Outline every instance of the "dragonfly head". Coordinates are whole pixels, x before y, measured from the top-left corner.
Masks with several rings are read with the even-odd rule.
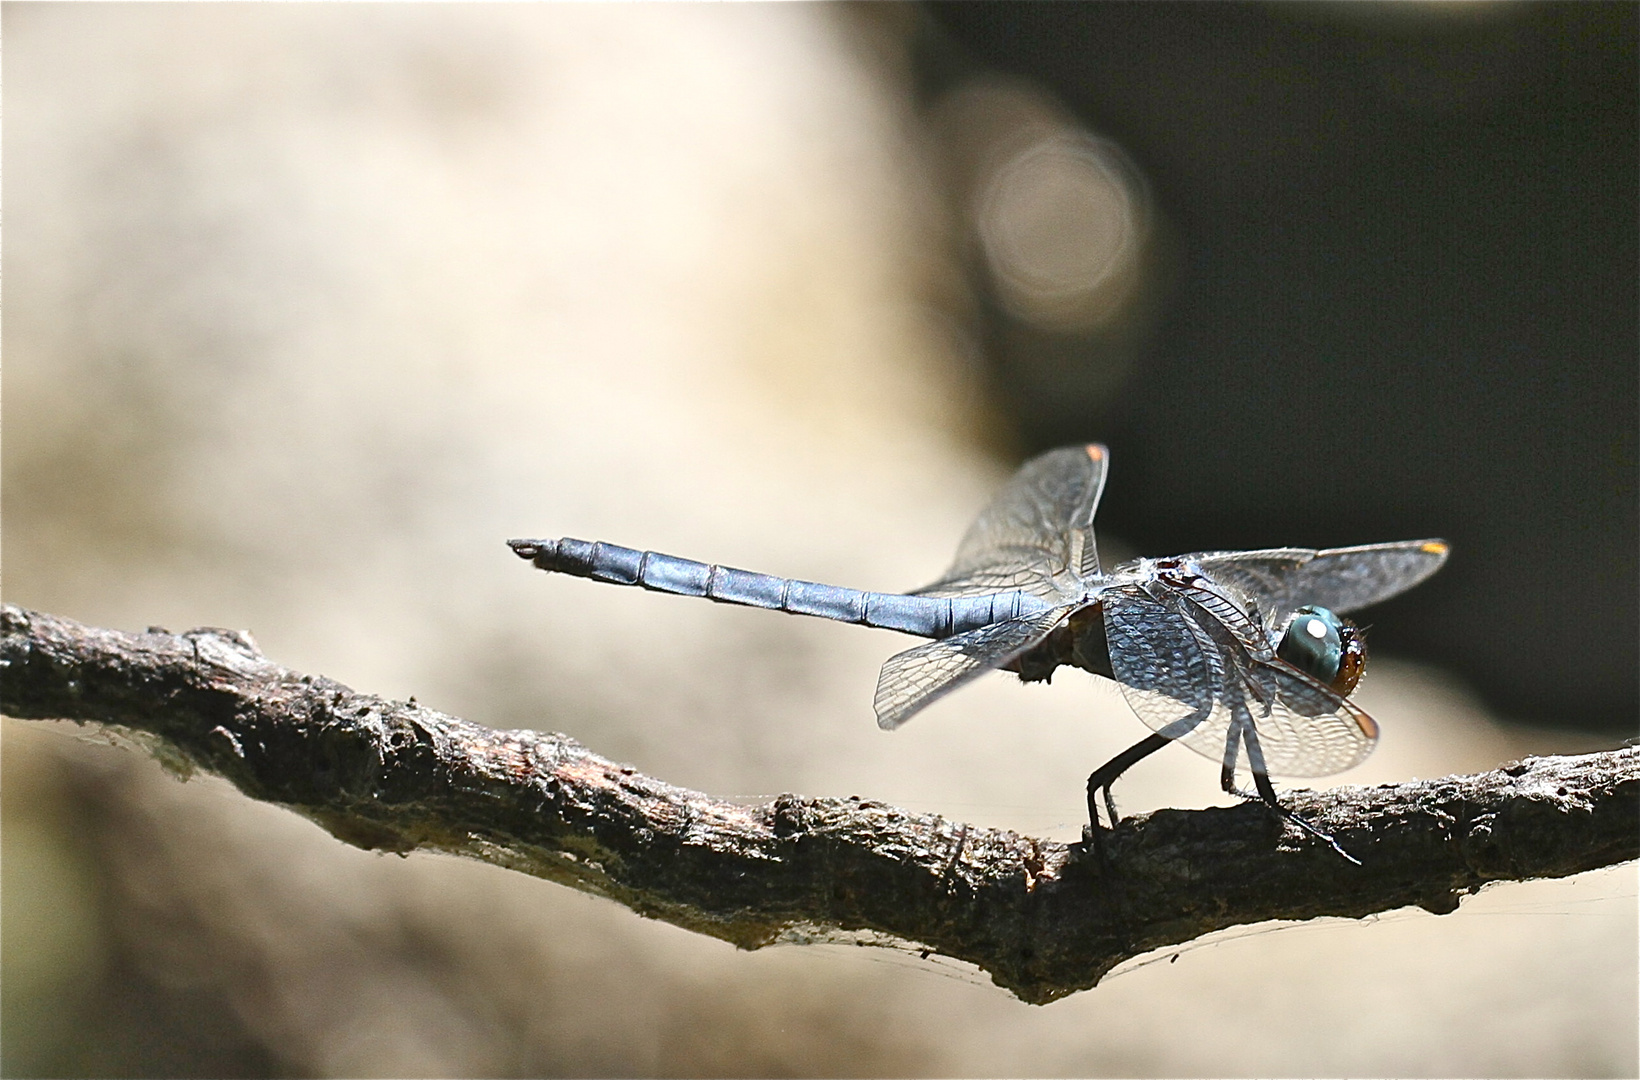
[[[1365,667],[1366,650],[1364,637],[1354,625],[1328,609],[1316,606],[1298,608],[1286,627],[1277,649],[1277,656],[1346,696],[1355,688]]]

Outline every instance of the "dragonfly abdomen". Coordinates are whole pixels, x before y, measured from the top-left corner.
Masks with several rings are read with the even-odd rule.
[[[971,597],[941,598],[870,592],[768,575],[605,543],[566,538],[556,540],[509,540],[509,545],[518,555],[543,570],[676,595],[701,597],[718,602],[768,609],[899,631],[923,637],[945,638],[1048,605],[1017,591]]]

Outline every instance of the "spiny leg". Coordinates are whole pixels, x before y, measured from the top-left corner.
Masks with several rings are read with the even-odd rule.
[[[1266,770],[1256,732],[1251,723],[1242,723],[1241,734],[1246,744],[1257,794],[1239,789],[1234,782],[1235,753],[1227,753],[1220,783],[1226,792],[1247,799],[1257,798],[1282,818],[1324,842],[1338,855],[1354,865],[1361,866],[1361,862],[1342,848],[1336,839],[1280,803]]]
[[[1114,802],[1111,788],[1117,778],[1139,761],[1195,729],[1211,714],[1214,702],[1210,699],[1200,703],[1193,712],[1166,725],[1108,761],[1090,775],[1087,787],[1091,836],[1102,865],[1106,865],[1096,792],[1101,792],[1113,833],[1120,821]]]
[[[1173,739],[1160,733],[1153,733],[1106,762],[1090,775],[1087,786],[1090,832],[1101,866],[1106,864],[1103,835],[1099,817],[1099,793],[1103,794],[1103,801],[1108,814],[1111,830],[1115,830],[1119,820],[1110,787],[1128,768],[1170,743]]]
[[[1134,764],[1170,743],[1173,739],[1158,733],[1153,733],[1130,747],[1103,764],[1090,775],[1087,787],[1090,822],[1096,829],[1100,825],[1096,793],[1102,792],[1112,830],[1119,821],[1111,793],[1111,785]]]

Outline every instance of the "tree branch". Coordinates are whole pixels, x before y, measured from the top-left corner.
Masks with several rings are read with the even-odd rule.
[[[652,779],[589,752],[565,736],[529,731],[498,731],[417,706],[360,694],[326,678],[298,674],[265,660],[247,635],[219,629],[133,634],[93,628],[7,604],[0,613],[0,711],[17,718],[92,721],[144,733],[163,759],[223,775],[249,796],[294,808],[354,846],[404,853],[423,848],[468,855],[611,898],[638,912],[748,948],[847,932],[895,939],[976,964],[1020,998],[1040,1004],[1089,987],[1124,959],[1240,923],[1330,916],[1356,917],[1414,904],[1441,914],[1488,881],[1563,876],[1640,857],[1640,749],[1526,760],[1489,773],[1394,785],[1288,793],[1291,805],[1339,838],[1366,866],[1356,867],[1281,823],[1259,804],[1194,811],[1165,810],[1126,820],[1108,841],[1108,873],[1084,848],[912,814],[877,802],[782,795],[763,807],[727,803]]]

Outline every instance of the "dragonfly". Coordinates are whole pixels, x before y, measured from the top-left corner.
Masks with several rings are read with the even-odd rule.
[[[1119,823],[1111,785],[1134,764],[1174,741],[1220,763],[1224,791],[1256,800],[1358,864],[1333,838],[1280,804],[1270,776],[1315,777],[1346,771],[1369,756],[1379,736],[1378,724],[1350,698],[1366,666],[1365,636],[1345,615],[1403,592],[1436,572],[1449,555],[1446,541],[1426,539],[1320,550],[1291,547],[1135,559],[1107,572],[1101,567],[1093,523],[1108,471],[1109,451],[1099,443],[1055,449],[1030,460],[1003,486],[968,529],[946,574],[909,594],[879,593],[767,575],[603,543],[568,538],[510,540],[511,550],[540,569],[610,583],[899,631],[931,640],[890,657],[881,669],[873,702],[879,727],[893,730],[933,703],[991,671],[1008,670],[1026,682],[1047,682],[1058,667],[1078,668],[1117,683],[1129,707],[1153,733],[1094,770],[1087,785],[1090,836],[1104,858],[1101,801],[1113,831]],[[1236,781],[1239,769],[1251,772],[1255,790],[1243,791]]]

